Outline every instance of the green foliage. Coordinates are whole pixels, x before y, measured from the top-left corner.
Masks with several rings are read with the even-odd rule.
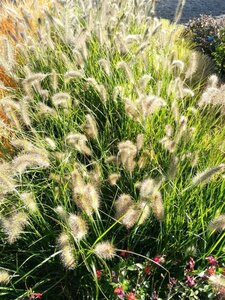
[[[224,74],[225,70],[225,29],[224,29],[220,31],[220,37],[221,41],[220,42],[217,46],[214,53],[213,52],[213,57],[215,62],[217,66],[219,71],[223,74]]]

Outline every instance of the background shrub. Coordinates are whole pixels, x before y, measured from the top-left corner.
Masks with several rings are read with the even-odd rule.
[[[216,47],[215,51],[212,55],[216,64],[218,69],[222,74],[223,76],[225,73],[225,28],[220,30],[220,42]]]
[[[201,16],[192,20],[190,20],[186,26],[186,32],[191,34],[192,39],[198,49],[204,53],[209,55],[213,53],[215,50],[217,45],[220,44],[221,40],[220,35],[221,26],[218,21],[214,17],[207,15],[201,15]]]
[[[185,30],[186,34],[190,34],[191,38],[194,43],[194,47],[198,50],[208,55],[212,58],[215,63],[217,70],[222,74],[224,74],[225,68],[224,64],[225,58],[224,52],[225,44],[224,32],[225,22],[222,18],[222,21],[211,16],[203,15],[198,18],[189,21],[187,25]]]

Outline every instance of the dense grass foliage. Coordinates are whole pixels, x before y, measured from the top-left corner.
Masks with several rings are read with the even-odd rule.
[[[86,2],[83,7],[74,1],[48,4],[41,16],[37,13],[37,27],[29,22],[29,14],[21,13],[7,9],[8,14],[23,28],[23,42],[17,41],[18,62],[13,69],[18,88],[8,94],[1,100],[0,105],[9,120],[0,122],[2,138],[10,138],[12,148],[10,152],[2,145],[4,156],[0,165],[0,212],[1,216],[0,239],[1,246],[0,257],[0,299],[31,299],[33,292],[41,292],[46,299],[120,299],[156,299],[157,294],[163,299],[176,299],[183,291],[169,289],[168,285],[173,277],[183,278],[186,261],[192,256],[196,261],[196,270],[206,267],[205,258],[214,255],[221,261],[225,259],[224,216],[225,209],[223,198],[225,187],[223,172],[225,168],[224,120],[222,103],[212,103],[211,89],[219,89],[216,75],[206,78],[210,73],[210,62],[203,56],[191,50],[191,44],[182,37],[182,28],[148,16],[152,5],[134,5],[129,1],[101,1],[98,5]],[[216,294],[223,278],[218,283],[212,282],[211,296]],[[204,289],[196,299],[208,299]],[[147,269],[151,267],[151,276]]]

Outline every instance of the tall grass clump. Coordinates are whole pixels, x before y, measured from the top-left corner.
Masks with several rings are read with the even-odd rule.
[[[4,299],[26,299],[39,292],[49,299],[118,299],[119,291],[126,297],[135,293],[138,299],[150,299],[156,292],[166,300],[168,294],[167,285],[173,275],[182,273],[187,257],[196,255],[200,265],[206,255],[213,254],[224,259],[224,234],[222,230],[214,230],[219,216],[224,213],[224,179],[221,175],[224,171],[224,119],[220,106],[199,105],[203,88],[209,88],[204,78],[210,71],[210,65],[198,54],[190,49],[190,44],[182,38],[182,28],[149,16],[153,3],[139,3],[128,1],[50,1],[38,18],[38,27],[31,25],[32,16],[19,7],[6,6],[7,14],[21,25],[23,41],[17,41],[18,62],[13,69],[19,86],[0,101],[0,105],[8,120],[0,122],[1,128],[8,131],[12,150],[0,161],[0,244],[0,272],[4,280],[0,281],[0,296]],[[155,271],[143,289],[138,289],[144,278],[139,277],[132,281],[132,265],[142,269],[148,263]]]

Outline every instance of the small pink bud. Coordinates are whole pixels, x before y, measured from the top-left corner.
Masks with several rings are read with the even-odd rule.
[[[211,266],[218,266],[218,263],[217,259],[212,256],[208,256],[210,257],[206,257],[207,262],[208,261]]]
[[[195,284],[195,280],[194,277],[188,276],[186,278],[186,282],[189,287],[191,287],[195,286],[196,282]]]

